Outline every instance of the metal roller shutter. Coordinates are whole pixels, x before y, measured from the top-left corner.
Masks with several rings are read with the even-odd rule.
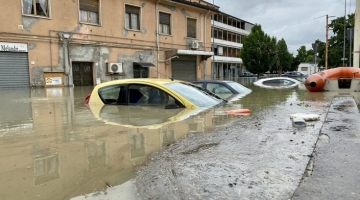
[[[28,54],[26,53],[10,52],[0,52],[0,88],[5,88],[26,87],[30,87],[29,67],[28,64]]]
[[[172,60],[172,78],[182,80],[188,81],[192,81],[196,80],[196,56],[187,56],[179,55],[179,58],[176,58]]]

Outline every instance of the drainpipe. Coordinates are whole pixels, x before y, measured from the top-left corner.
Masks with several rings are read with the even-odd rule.
[[[50,29],[48,33],[49,39],[49,45],[50,57],[51,71],[52,72],[53,72],[53,68],[52,53],[52,40],[51,35],[51,31]]]
[[[210,12],[210,11],[209,9],[207,13],[204,17],[204,43],[203,41],[204,46],[204,50],[206,53],[206,32],[207,34],[206,27],[206,20],[207,16]],[[206,80],[206,61],[204,58],[203,62],[204,74],[204,80]]]
[[[158,9],[158,5],[161,0],[158,0],[155,6],[156,6],[155,12],[156,16],[156,39],[157,55],[157,78],[159,78],[159,67],[160,63],[159,59],[160,61],[159,52],[160,50],[158,49],[160,48],[159,45],[159,18]]]

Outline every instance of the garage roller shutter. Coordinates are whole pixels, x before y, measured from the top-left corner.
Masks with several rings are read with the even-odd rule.
[[[192,81],[196,80],[196,56],[187,56],[179,55],[179,58],[173,59],[172,62],[172,78],[182,80],[188,81]]]
[[[28,62],[28,54],[26,53],[10,52],[0,52],[0,88],[4,88],[25,87],[30,87],[29,69]]]

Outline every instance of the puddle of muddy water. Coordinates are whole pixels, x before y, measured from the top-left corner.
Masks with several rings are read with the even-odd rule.
[[[193,116],[183,112],[168,113],[164,116],[159,110],[149,109],[136,110],[128,108],[112,110],[102,109],[96,114],[82,103],[93,87],[19,89],[1,90],[0,121],[0,185],[0,195],[4,200],[21,199],[67,199],[108,189],[124,184],[128,185],[129,181],[135,177],[137,168],[147,162],[152,153],[177,147],[184,157],[175,159],[178,163],[171,168],[181,181],[186,174],[191,175],[196,168],[189,168],[190,172],[182,171],[180,165],[206,167],[209,175],[217,177],[228,176],[237,165],[242,167],[243,171],[228,180],[227,187],[240,189],[246,194],[248,189],[238,188],[240,183],[250,186],[252,181],[258,185],[259,178],[251,178],[251,169],[257,161],[247,158],[254,152],[262,153],[264,149],[258,147],[269,147],[276,157],[284,157],[294,160],[299,159],[300,155],[293,155],[284,149],[271,145],[286,141],[291,144],[301,144],[301,138],[288,138],[294,132],[289,116],[292,112],[310,108],[317,110],[325,107],[331,95],[309,93],[302,89],[278,90],[269,90],[250,86],[252,93],[230,104],[203,111]],[[229,174],[219,170],[222,165],[210,157],[215,153],[229,158],[224,161]],[[250,115],[226,115],[225,110],[247,108],[251,110]],[[258,176],[279,177],[278,172],[258,168]],[[202,161],[196,162],[187,160],[187,157],[196,156],[205,152],[209,162]],[[243,154],[245,159],[232,162],[237,158],[230,155]],[[145,113],[158,113],[144,120]],[[295,135],[300,137],[303,133],[299,130]],[[257,158],[270,162],[268,157]],[[269,175],[262,174],[262,170],[269,171]],[[179,146],[179,141],[184,141],[185,146]],[[234,147],[233,142],[239,142]],[[144,184],[152,180],[147,179]],[[212,191],[212,187],[205,190]],[[246,178],[239,175],[243,173]],[[234,187],[229,187],[230,182]],[[271,129],[265,128],[271,125]]]

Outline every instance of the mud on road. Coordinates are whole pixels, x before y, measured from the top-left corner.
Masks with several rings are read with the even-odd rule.
[[[135,182],[139,199],[289,199],[299,185],[313,152],[329,106],[329,102],[310,101],[306,102],[292,102],[288,102],[262,109],[248,116],[244,116],[237,121],[226,127],[222,127],[206,133],[194,133],[187,135],[184,139],[172,144],[166,149],[152,155],[149,162],[138,170]],[[321,117],[318,121],[308,122],[306,128],[294,128],[289,116],[295,113],[304,113],[317,114]]]

